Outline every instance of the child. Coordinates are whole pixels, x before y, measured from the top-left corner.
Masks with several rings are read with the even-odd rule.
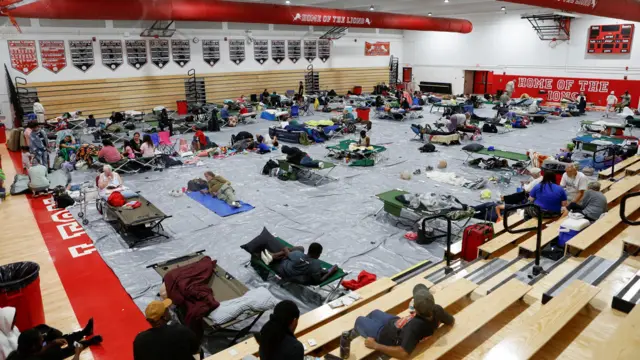
[[[124,140],[123,147],[123,156],[124,156],[130,159],[135,159],[135,154],[132,148],[131,143],[129,140]]]
[[[22,163],[24,174],[28,174],[28,170],[31,166],[31,163],[33,159],[33,155],[29,152],[29,147],[27,146],[22,146],[21,149],[22,155],[21,153],[22,159]]]

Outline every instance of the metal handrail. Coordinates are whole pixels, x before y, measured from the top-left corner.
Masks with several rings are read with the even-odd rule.
[[[596,158],[596,154],[604,152],[610,153],[612,152],[610,151],[615,149],[615,146],[607,146],[605,147],[600,149],[596,149],[594,152],[592,157],[594,165],[597,164],[602,164],[607,162],[607,157],[605,153],[604,160],[602,161],[597,161]],[[609,179],[613,179],[615,176],[615,164],[616,156],[615,151],[613,151],[613,156],[611,168],[611,174],[609,178]]]
[[[444,218],[447,222],[447,237],[446,246],[445,259],[446,261],[445,274],[448,274],[453,271],[450,266],[451,264],[451,256],[450,252],[451,248],[452,228],[452,223],[451,219],[444,214],[436,215],[424,218],[422,221],[422,228],[424,232],[427,221],[432,220],[439,218]]]
[[[527,208],[535,208],[537,215],[537,226],[535,226],[523,229],[514,230],[509,228],[508,221],[509,216],[506,212],[504,218],[504,227],[505,231],[509,233],[514,234],[522,233],[531,231],[536,230],[537,235],[536,241],[535,264],[532,270],[533,276],[538,276],[543,270],[540,265],[541,251],[542,218],[542,209],[538,205],[529,203],[529,204],[518,205],[509,208],[508,212],[512,212],[515,210]]]
[[[638,192],[634,193],[626,194],[622,199],[620,205],[620,217],[623,222],[627,224],[632,226],[636,226],[640,225],[640,221],[632,221],[627,217],[625,209],[626,209],[626,203],[628,199],[635,197],[640,196],[640,192]]]

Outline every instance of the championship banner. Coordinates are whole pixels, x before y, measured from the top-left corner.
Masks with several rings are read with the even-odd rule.
[[[104,65],[115,71],[118,67],[122,65],[123,61],[123,53],[122,42],[119,40],[100,40],[100,48],[103,65]]]
[[[181,67],[184,67],[190,60],[190,40],[173,39],[171,41],[171,45],[173,57],[173,61]]]
[[[376,43],[365,42],[365,56],[390,56],[390,42],[374,42]]]
[[[94,56],[93,45],[92,40],[69,40],[69,44],[70,50],[71,55],[72,65],[81,71],[86,72],[89,68],[93,66],[95,61]]]
[[[254,59],[261,64],[264,64],[269,58],[269,49],[268,40],[254,40]]]
[[[317,40],[304,40],[304,58],[308,60],[311,63],[316,58],[317,54]]]
[[[289,59],[294,63],[298,63],[297,62],[301,57],[301,40],[287,40],[288,52]]]
[[[147,63],[147,53],[146,40],[125,40],[126,49],[127,55],[127,62],[132,66],[137,69],[139,69]]]
[[[65,50],[65,44],[63,40],[40,40],[39,42],[42,66],[56,74],[67,66],[67,62]]]
[[[322,39],[318,40],[318,57],[320,58],[322,62],[326,62],[330,57],[331,51],[331,41],[326,39]]]
[[[237,65],[241,64],[245,59],[245,39],[235,39],[233,40],[229,40],[229,44],[230,60]]]
[[[169,43],[167,39],[153,39],[149,41],[151,62],[159,68],[163,69],[169,61]]]
[[[36,44],[35,40],[8,40],[9,54],[12,68],[26,75],[30,73],[38,67],[38,63],[36,49]]]
[[[220,40],[202,40],[203,52],[203,58],[205,62],[211,66],[214,66],[220,59]]]
[[[271,56],[274,61],[278,64],[279,64],[286,58],[285,47],[285,41],[283,40],[272,40],[271,43]]]

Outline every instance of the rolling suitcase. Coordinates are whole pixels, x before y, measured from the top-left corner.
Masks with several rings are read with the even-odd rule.
[[[488,224],[474,224],[465,228],[463,235],[461,257],[466,261],[472,261],[476,259],[478,255],[478,247],[480,246],[493,237],[493,227]]]

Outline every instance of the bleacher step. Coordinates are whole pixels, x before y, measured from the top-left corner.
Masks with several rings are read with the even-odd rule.
[[[603,280],[620,264],[626,259],[628,255],[624,255],[614,261],[603,258],[598,256],[592,255],[580,264],[546,292],[543,294],[542,303],[545,304],[559,294],[575,280],[579,280],[592,286],[596,286]]]
[[[535,264],[535,261],[531,261],[519,270],[508,277],[486,292],[489,294],[502,286],[512,279],[517,279],[524,283],[529,285],[533,285],[547,274],[551,272],[570,257],[564,257],[559,260],[555,261],[545,258],[541,258],[540,265],[543,270],[538,276],[534,277],[532,274],[532,269]]]
[[[463,270],[481,259],[477,258],[476,260],[469,262],[464,262],[460,260],[456,261],[452,263],[449,269],[446,268],[446,266],[428,275],[424,278],[430,282],[435,285],[453,276],[457,273]]]
[[[613,298],[612,303],[612,308],[626,313],[630,313],[634,308],[636,304],[640,303],[640,270],[634,276]]]
[[[500,258],[495,258],[490,261],[468,275],[464,277],[478,285],[482,284],[504,270],[508,268],[512,265],[520,260],[520,258],[516,258],[510,261]]]
[[[430,269],[444,262],[444,260],[438,261],[425,260],[417,265],[399,273],[395,275],[391,278],[396,284],[400,284],[415,276],[416,274],[421,273]]]

